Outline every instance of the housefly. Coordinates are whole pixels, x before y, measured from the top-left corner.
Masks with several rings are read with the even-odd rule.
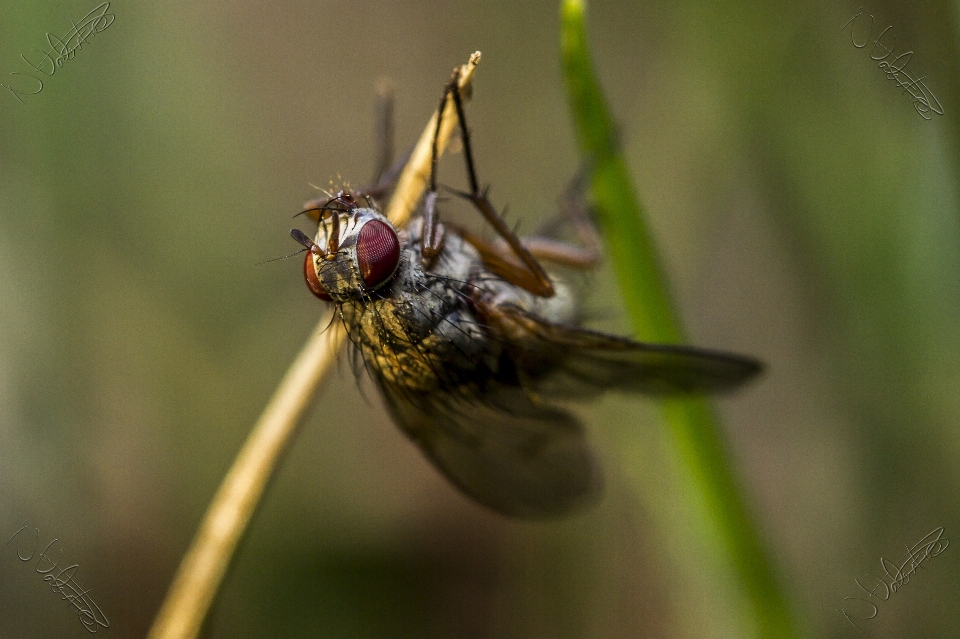
[[[434,138],[430,183],[420,214],[403,230],[396,229],[380,211],[371,195],[382,193],[391,180],[389,175],[371,189],[341,191],[308,203],[304,212],[319,223],[314,240],[296,228],[290,234],[307,249],[303,268],[307,286],[319,298],[333,304],[360,361],[381,391],[392,418],[451,482],[479,503],[508,516],[550,517],[576,510],[598,497],[602,484],[601,473],[579,421],[556,402],[589,399],[606,390],[632,391],[655,396],[728,390],[740,385],[760,372],[761,364],[747,357],[686,346],[644,343],[580,327],[576,300],[569,285],[545,272],[540,261],[576,268],[592,267],[599,255],[585,215],[570,214],[583,239],[582,247],[541,236],[518,240],[478,186],[456,73],[441,97],[440,115],[450,95],[458,118],[470,192],[460,194],[472,203],[500,237],[494,242],[438,218],[436,174],[439,118]]]

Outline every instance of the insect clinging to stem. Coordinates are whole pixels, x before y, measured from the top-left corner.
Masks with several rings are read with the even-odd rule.
[[[478,502],[507,516],[546,517],[569,513],[595,500],[603,486],[601,474],[579,420],[557,402],[589,399],[609,389],[657,396],[730,390],[756,376],[763,366],[753,358],[688,346],[645,343],[580,327],[576,299],[570,286],[541,267],[541,261],[572,269],[588,269],[599,261],[599,244],[577,186],[567,190],[562,207],[581,239],[580,246],[542,235],[519,240],[479,187],[456,70],[442,94],[433,145],[429,187],[419,215],[403,230],[395,229],[373,200],[390,190],[404,160],[390,167],[389,150],[382,152],[374,187],[341,191],[307,203],[303,212],[319,224],[314,239],[294,228],[290,235],[305,248],[304,275],[309,289],[322,300],[333,304],[359,359],[380,390],[395,422],[454,485]],[[459,127],[469,191],[456,193],[470,202],[499,236],[493,242],[459,225],[441,222],[437,202],[437,164],[440,124],[448,98],[452,100]]]

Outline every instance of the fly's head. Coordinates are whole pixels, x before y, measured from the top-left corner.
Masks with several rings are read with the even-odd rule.
[[[388,283],[394,278],[401,261],[401,244],[396,230],[380,212],[371,206],[361,207],[350,193],[342,191],[321,206],[309,208],[304,212],[318,220],[319,226],[315,242],[298,229],[291,230],[291,236],[307,249],[304,265],[304,274],[308,288],[320,299],[341,303],[353,300],[362,300]]]

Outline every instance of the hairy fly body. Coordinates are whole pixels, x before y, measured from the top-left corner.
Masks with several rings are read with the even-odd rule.
[[[471,201],[501,238],[493,243],[465,229],[440,222],[436,204],[436,137],[430,187],[421,212],[405,230],[396,230],[380,212],[369,194],[382,192],[389,176],[372,189],[341,192],[307,204],[306,213],[319,223],[314,240],[295,228],[290,234],[307,249],[303,272],[309,289],[320,298],[333,304],[361,361],[378,386],[395,421],[449,480],[477,501],[505,515],[527,517],[557,516],[583,506],[598,497],[603,481],[578,419],[555,404],[560,400],[587,399],[609,389],[657,395],[720,391],[734,388],[760,372],[761,364],[750,358],[685,346],[643,343],[582,328],[575,299],[567,285],[545,273],[540,260],[578,269],[592,266],[599,257],[584,214],[571,215],[586,245],[579,247],[541,236],[520,241],[506,226],[478,186],[455,73],[441,100],[440,114],[449,95],[456,106],[471,192],[460,194]]]

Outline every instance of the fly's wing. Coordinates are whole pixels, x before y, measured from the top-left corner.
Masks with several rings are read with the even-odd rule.
[[[592,502],[601,493],[602,481],[599,467],[587,445],[581,424],[568,412],[538,405],[519,387],[498,385],[482,393],[430,394],[406,395],[380,378],[379,383],[395,420],[451,482],[481,504],[508,516],[535,518],[558,516],[578,509]]]
[[[523,383],[541,396],[582,400],[605,390],[620,390],[657,396],[729,391],[739,387],[762,371],[762,364],[750,357],[688,346],[643,343],[574,326],[548,323],[517,308],[509,307],[484,308],[484,313],[492,326],[496,328],[524,378]]]

